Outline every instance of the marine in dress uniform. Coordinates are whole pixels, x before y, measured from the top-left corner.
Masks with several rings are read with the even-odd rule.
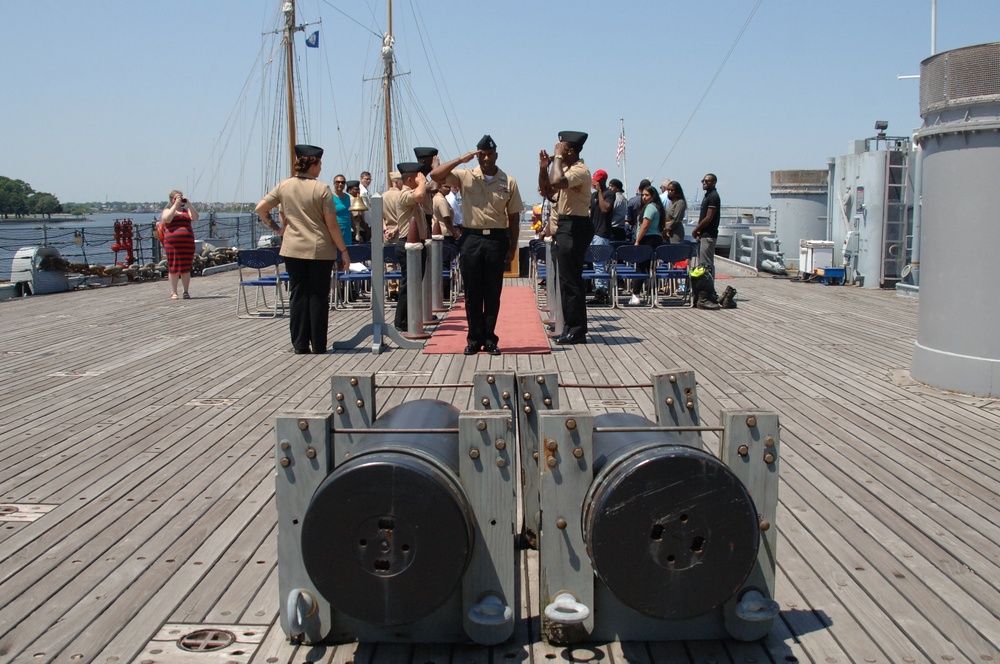
[[[552,157],[543,149],[539,155],[539,189],[543,196],[555,199],[555,211],[558,215],[558,225],[554,238],[565,330],[554,340],[559,344],[587,344],[586,287],[583,277],[584,257],[596,231],[590,217],[590,171],[578,156],[588,136],[585,132],[562,131]]]
[[[462,219],[460,247],[462,277],[464,282],[468,331],[465,355],[471,355],[483,350],[492,355],[500,355],[499,339],[495,332],[499,310],[505,265],[516,254],[520,216],[523,205],[516,181],[496,166],[496,144],[488,134],[477,143],[477,150],[438,166],[430,173],[433,181],[460,189],[462,201]],[[459,164],[468,163],[475,157],[480,164],[476,168],[455,170]]]

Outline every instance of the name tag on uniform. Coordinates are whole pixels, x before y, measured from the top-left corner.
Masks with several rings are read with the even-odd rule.
[[[489,229],[483,229],[482,232],[483,235],[489,235],[491,232],[491,230]]]

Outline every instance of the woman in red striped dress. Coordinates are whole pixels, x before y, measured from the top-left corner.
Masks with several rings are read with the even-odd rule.
[[[170,300],[178,300],[178,281],[183,285],[183,299],[190,299],[189,289],[195,246],[192,222],[198,220],[199,216],[197,210],[189,204],[188,199],[178,190],[172,190],[169,195],[170,205],[162,211],[161,217],[164,224],[164,245],[167,257],[168,274],[171,292]]]

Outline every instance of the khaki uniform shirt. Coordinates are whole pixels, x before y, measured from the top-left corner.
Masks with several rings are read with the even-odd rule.
[[[336,260],[337,250],[326,224],[324,216],[328,211],[335,214],[336,210],[330,186],[308,175],[298,175],[282,181],[264,197],[264,201],[271,205],[280,205],[287,225],[284,230],[280,255],[289,257],[318,260]]]
[[[444,223],[444,219],[453,219],[453,212],[450,204],[444,195],[439,192],[433,197],[433,220],[432,231],[434,234],[447,235],[451,233]]]
[[[515,179],[500,170],[488,181],[482,171],[480,166],[473,169],[460,169],[449,174],[446,181],[453,186],[461,188],[462,204],[462,226],[473,229],[490,229],[507,228],[509,215],[515,214],[520,215],[523,209],[523,204]],[[587,209],[589,215],[589,192],[588,190]]]
[[[395,195],[390,195],[389,190],[383,196],[383,215],[385,219],[386,228],[394,229],[397,241],[406,239],[411,221],[415,215],[419,215],[420,220],[423,224],[423,211],[414,198],[414,190],[405,187]]]
[[[565,176],[569,185],[567,189],[559,190],[555,208],[560,217],[567,216],[584,216],[589,218],[590,212],[590,195],[591,175],[589,170],[582,160],[579,160],[565,170]]]

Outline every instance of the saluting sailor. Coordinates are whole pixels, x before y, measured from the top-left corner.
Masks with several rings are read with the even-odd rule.
[[[590,171],[578,155],[589,135],[575,130],[559,132],[559,140],[551,157],[544,149],[539,152],[539,192],[547,198],[555,198],[555,210],[558,215],[558,227],[554,237],[564,324],[562,334],[555,340],[557,344],[585,344],[587,328],[585,282],[582,276],[586,251],[596,233],[590,217]]]
[[[499,339],[495,332],[499,310],[505,265],[513,259],[517,250],[520,216],[523,204],[515,179],[498,168],[496,144],[488,134],[477,143],[477,150],[438,166],[431,173],[431,178],[437,183],[450,185],[461,191],[462,217],[460,248],[462,277],[464,283],[468,329],[466,355],[473,355],[483,350],[492,355],[500,355]],[[468,163],[476,157],[479,165],[472,169],[455,169],[460,164]]]

